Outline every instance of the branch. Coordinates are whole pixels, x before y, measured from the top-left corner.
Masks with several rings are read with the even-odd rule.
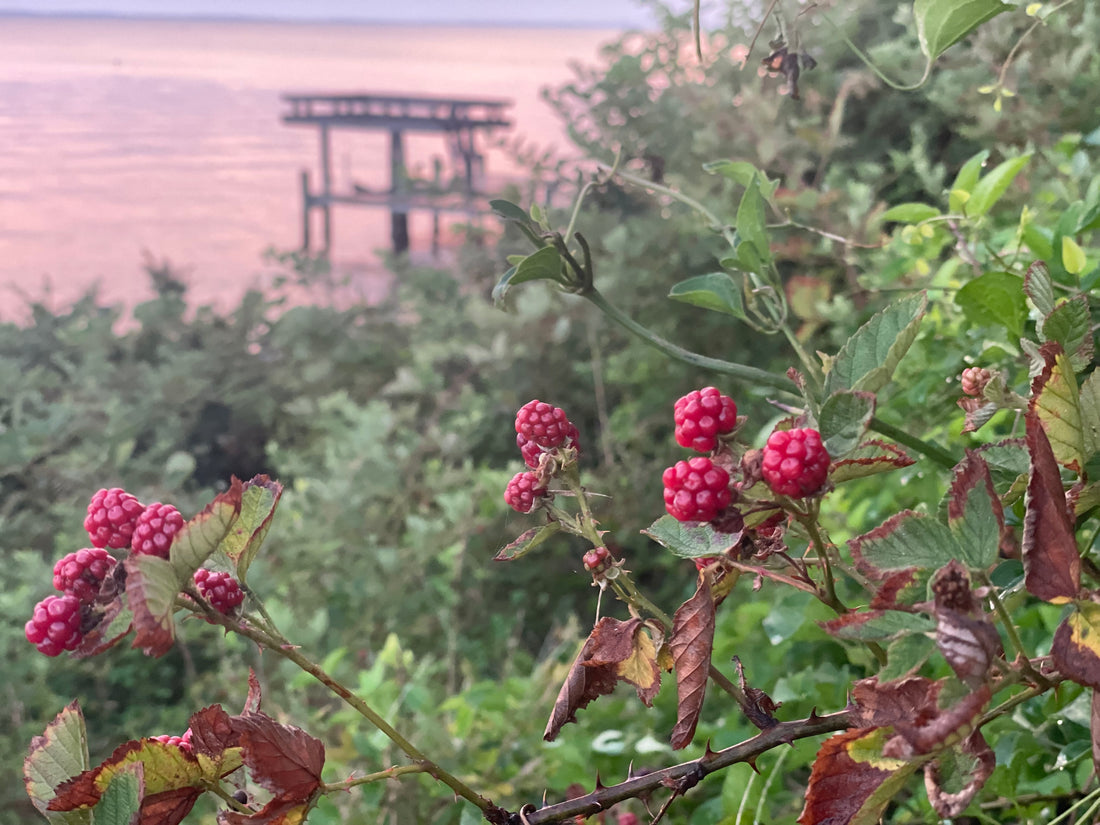
[[[532,806],[525,806],[521,814],[513,814],[509,819],[509,825],[535,825],[565,821],[577,816],[590,816],[604,810],[625,799],[637,797],[663,786],[686,790],[707,775],[740,762],[751,762],[760,755],[782,744],[791,744],[796,740],[841,730],[850,726],[851,712],[847,710],[819,717],[813,713],[806,719],[780,723],[741,743],[717,752],[709,751],[698,759],[629,779],[619,784],[608,787],[598,787],[590,794],[531,811]]]

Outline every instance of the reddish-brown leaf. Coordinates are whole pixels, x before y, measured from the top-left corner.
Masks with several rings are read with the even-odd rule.
[[[975,731],[960,745],[949,750],[925,766],[925,784],[929,800],[940,817],[946,819],[958,817],[967,807],[992,774],[996,764],[995,754],[979,731]],[[959,788],[950,791],[946,787]]]
[[[938,713],[937,700],[943,682],[915,676],[879,684],[876,676],[855,682],[851,693],[853,705],[853,725],[866,728],[889,726],[904,719],[919,724],[926,723]]]
[[[182,787],[143,797],[137,825],[179,825],[191,810],[197,800],[204,792],[202,788],[192,787]]]
[[[619,665],[633,653],[633,636],[641,625],[641,620],[637,619],[625,622],[606,617],[598,622],[573,663],[558,695],[544,733],[545,741],[553,741],[564,724],[576,721],[576,711],[585,707],[599,696],[610,694],[619,680]]]
[[[871,825],[878,822],[883,810],[908,777],[918,768],[922,760],[904,761],[883,756],[886,729],[877,727],[850,730],[827,739],[819,750],[812,769],[802,812],[797,821],[800,825]]]
[[[999,636],[973,595],[967,570],[959,561],[953,561],[937,572],[932,582],[934,601],[933,612],[937,622],[935,641],[943,656],[959,678],[973,690],[984,680],[993,660],[1004,653]]]
[[[189,721],[189,727],[192,733],[191,742],[193,754],[202,755],[216,760],[221,758],[227,749],[240,747],[240,736],[234,725],[231,717],[219,704],[202,709],[192,715]]]
[[[952,706],[939,711],[938,715],[911,720],[899,720],[893,725],[897,735],[889,741],[883,751],[884,755],[908,759],[915,755],[931,753],[943,747],[956,744],[973,732],[982,711],[992,696],[989,684],[983,684],[976,690],[966,695]]]
[[[96,623],[92,629],[85,633],[80,644],[72,653],[72,658],[88,658],[99,654],[112,647],[131,631],[132,619],[130,612],[124,612],[124,607],[120,596],[105,604],[97,603],[93,605]],[[122,565],[116,566],[123,569]]]
[[[312,798],[321,783],[321,774],[325,759],[325,751],[323,743],[299,728],[280,724],[263,713],[247,712],[232,719],[233,731],[239,735],[243,758],[255,782],[273,793],[276,800],[301,804]]]
[[[126,595],[128,604],[133,614],[133,625],[135,636],[132,646],[141,648],[146,655],[158,657],[166,653],[174,644],[174,600],[180,589],[180,584],[170,563],[157,556],[132,554],[123,561],[126,572]]]
[[[672,633],[669,643],[676,673],[678,701],[677,720],[670,738],[673,749],[681,749],[691,743],[702,707],[710,668],[715,628],[715,612],[709,577],[704,573],[700,578],[696,593],[677,610],[674,616]]]
[[[830,471],[830,480],[835,484],[854,479],[911,466],[915,461],[901,449],[892,443],[871,439],[865,441],[843,459],[834,463]]]
[[[962,433],[975,432],[987,423],[998,411],[1000,407],[996,402],[988,401],[983,398],[965,396],[957,400],[957,404],[966,414]]]
[[[904,609],[911,606],[915,602],[924,598],[924,588],[917,574],[917,568],[911,567],[890,573],[885,579],[874,594],[869,608],[878,610],[891,609]]]
[[[1100,688],[1100,604],[1088,601],[1077,602],[1077,608],[1059,626],[1054,636],[1051,652],[1054,666],[1068,678],[1078,683],[1095,689]]]
[[[1080,585],[1080,561],[1073,528],[1073,518],[1068,507],[1057,463],[1046,434],[1034,410],[1026,414],[1026,441],[1032,462],[1027,489],[1022,549],[1026,589],[1038,598],[1055,603],[1063,603],[1077,596]]]

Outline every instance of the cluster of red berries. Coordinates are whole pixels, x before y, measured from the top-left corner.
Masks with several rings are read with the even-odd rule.
[[[811,496],[819,492],[826,484],[831,460],[821,441],[820,434],[813,428],[774,431],[762,451],[760,473],[773,494],[793,497]],[[662,477],[666,510],[677,520],[685,522],[712,522],[729,506],[732,496],[729,472],[709,457],[698,456],[666,468]],[[674,408],[675,438],[680,445],[701,452],[714,452],[722,438],[734,432],[737,424],[737,410],[735,402],[712,386],[688,394],[676,401]]]
[[[151,739],[169,746],[175,746],[185,753],[192,753],[193,749],[191,742],[192,736],[192,731],[189,727],[181,736],[171,735],[166,734],[149,737]]]
[[[971,367],[966,369],[961,373],[960,378],[961,387],[965,395],[973,397],[981,397],[986,387],[992,378],[992,372],[985,368]]]
[[[84,524],[92,546],[67,555],[57,562],[53,571],[53,585],[62,594],[49,596],[34,607],[31,619],[25,624],[25,637],[43,654],[53,656],[78,648],[89,629],[86,624],[95,624],[92,607],[100,596],[103,586],[116,567],[118,561],[104,548],[119,549],[129,548],[131,554],[147,554],[167,559],[172,540],[184,525],[183,517],[174,506],[158,502],[145,506],[133,495],[120,488],[100,489],[90,500]],[[227,573],[200,570],[194,575],[199,592],[218,610],[228,614],[242,602],[244,597],[237,582]]]
[[[528,513],[535,507],[536,500],[547,496],[546,482],[534,470],[539,470],[543,455],[559,448],[570,448],[580,453],[579,432],[562,409],[536,399],[520,407],[515,419],[516,441],[526,465],[533,471],[517,473],[507,485],[504,495],[505,502],[517,512]]]
[[[585,569],[594,574],[599,574],[604,572],[610,568],[613,561],[611,554],[607,547],[603,546],[599,546],[585,553],[582,558],[582,563]]]

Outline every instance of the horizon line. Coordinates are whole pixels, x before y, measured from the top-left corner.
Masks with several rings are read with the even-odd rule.
[[[386,20],[342,17],[299,18],[295,17],[234,14],[133,13],[121,12],[39,11],[20,9],[8,9],[0,7],[0,17],[82,20],[120,20],[172,22],[258,23],[344,25],[461,27],[508,28],[554,28],[604,30],[642,30],[639,26],[631,25],[621,21],[592,21],[578,22],[499,20],[487,21],[465,18],[458,18],[426,21],[420,20]]]

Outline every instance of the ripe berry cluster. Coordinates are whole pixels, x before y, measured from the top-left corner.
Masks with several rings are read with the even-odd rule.
[[[569,420],[563,409],[535,399],[523,405],[518,411],[515,419],[516,441],[525,463],[532,471],[517,473],[507,485],[504,495],[505,502],[517,512],[528,513],[534,509],[538,499],[548,497],[547,478],[552,472],[543,467],[543,456],[559,449],[573,450],[574,458],[580,451],[578,429]]]
[[[76,649],[102,616],[95,605],[108,603],[117,597],[121,580],[114,575],[118,562],[106,549],[129,549],[132,555],[153,555],[167,559],[173,539],[184,526],[184,518],[174,506],[158,502],[145,506],[133,495],[120,488],[100,489],[91,499],[84,522],[92,547],[78,550],[63,557],[53,567],[53,585],[62,595],[52,595],[39,602],[25,626],[25,637],[43,654],[53,656]],[[243,600],[244,596],[237,582],[227,573],[199,570],[195,575],[195,582],[201,594],[220,612],[231,613]]]

